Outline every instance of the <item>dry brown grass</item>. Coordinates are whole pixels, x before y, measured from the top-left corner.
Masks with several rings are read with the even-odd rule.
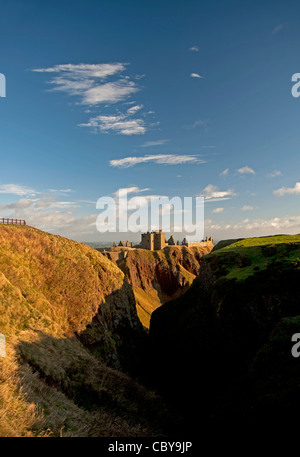
[[[100,303],[104,303],[104,298],[113,290],[121,287],[123,279],[119,272],[110,261],[96,251],[83,244],[37,230],[29,227],[15,226],[0,226],[0,270],[8,281],[15,288],[14,292],[26,301],[28,312],[28,318],[33,317],[35,324],[39,315],[44,321],[41,326],[59,327],[64,332],[72,334],[75,330],[79,332],[84,329],[94,315]]]
[[[154,394],[148,392],[124,374],[107,367],[90,353],[74,335],[83,331],[110,294],[123,288],[124,275],[115,265],[98,252],[87,246],[28,227],[0,226],[0,332],[6,336],[7,356],[0,359],[0,436],[143,436],[151,434],[147,417],[158,401]]]

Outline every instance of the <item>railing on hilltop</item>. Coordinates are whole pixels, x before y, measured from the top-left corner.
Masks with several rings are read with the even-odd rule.
[[[0,224],[5,224],[22,225],[26,225],[26,221],[25,220],[21,220],[8,218],[0,218]]]

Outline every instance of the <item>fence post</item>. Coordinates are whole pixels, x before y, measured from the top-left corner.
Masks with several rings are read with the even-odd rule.
[[[15,225],[26,225],[26,221],[24,220],[13,219],[7,218],[0,218],[0,224],[4,224],[6,225],[10,224]]]

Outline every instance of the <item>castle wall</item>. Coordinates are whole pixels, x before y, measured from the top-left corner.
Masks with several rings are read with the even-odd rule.
[[[153,233],[151,233],[147,232],[147,233],[142,234],[141,248],[150,250],[154,250],[154,238]]]
[[[200,247],[203,246],[214,246],[213,241],[211,240],[207,240],[209,241],[193,242],[185,242],[183,245],[187,247],[200,246]]]
[[[160,250],[164,248],[166,244],[165,241],[165,234],[161,231],[154,233],[154,249],[156,250]]]

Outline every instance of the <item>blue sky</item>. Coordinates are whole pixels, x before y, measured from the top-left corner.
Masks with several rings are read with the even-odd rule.
[[[0,98],[0,216],[25,218],[30,225],[79,240],[119,239],[120,235],[104,237],[96,231],[95,222],[98,212],[94,203],[100,196],[113,195],[119,188],[130,188],[130,195],[204,196],[206,233],[217,239],[279,233],[300,233],[299,201],[300,197],[299,155],[300,133],[300,99],[291,96],[292,75],[300,71],[300,6],[298,1],[191,1],[94,1],[27,1],[3,0],[1,4],[0,72],[6,76],[7,98]]]

